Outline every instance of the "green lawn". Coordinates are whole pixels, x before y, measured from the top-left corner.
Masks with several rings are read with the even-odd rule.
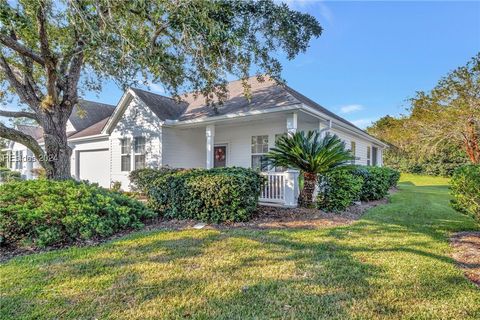
[[[316,230],[279,230],[257,231],[239,229],[227,231],[201,230],[141,232],[98,247],[77,248],[17,258],[0,265],[0,319],[84,319],[103,318],[152,319],[156,318],[235,319],[285,318],[289,319],[354,318],[480,319],[480,289],[468,282],[449,256],[451,252],[447,239],[452,231],[479,229],[472,220],[449,209],[448,180],[410,175],[402,177],[400,191],[391,196],[391,203],[372,210],[354,225]]]

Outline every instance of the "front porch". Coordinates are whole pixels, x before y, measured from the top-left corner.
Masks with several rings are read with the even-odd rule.
[[[260,170],[261,158],[275,145],[275,141],[279,136],[301,130],[313,130],[328,127],[326,122],[307,114],[291,112],[281,112],[271,115],[237,119],[230,119],[213,123],[197,123],[188,125],[176,126],[167,129],[164,134],[168,134],[168,139],[163,140],[169,142],[178,141],[178,145],[167,145],[164,149],[163,164],[175,167],[197,167],[202,168],[229,167],[233,166],[251,168]],[[273,170],[261,173],[267,178],[260,197],[261,204],[289,207],[296,207],[299,191],[298,179],[299,173],[293,169],[280,172]]]

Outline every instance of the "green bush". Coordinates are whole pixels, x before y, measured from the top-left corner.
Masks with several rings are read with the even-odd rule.
[[[335,171],[328,173],[320,178],[319,183],[320,192],[317,196],[317,208],[329,211],[343,211],[355,201],[359,200],[363,184],[363,179],[361,176],[355,175],[349,170],[335,170]]]
[[[388,191],[392,184],[394,179],[389,169],[381,167],[365,166],[357,166],[352,172],[354,175],[362,177],[364,181],[360,194],[360,199],[363,201],[367,201],[378,200],[384,198],[388,193]]]
[[[389,176],[389,187],[391,188],[396,187],[398,182],[400,178],[400,172],[391,168],[385,167],[380,168],[384,170],[385,170]]]
[[[120,230],[141,227],[144,219],[154,217],[155,213],[148,209],[141,203],[115,192],[111,192],[96,185],[70,180],[62,181],[40,180],[28,180],[30,181],[11,182],[0,186],[0,245],[17,246],[27,244],[39,247],[69,243],[78,240],[109,236]]]
[[[454,198],[452,201],[452,206],[457,210],[466,214],[471,215],[480,221],[480,165],[469,165],[457,169],[454,173],[451,179],[451,193]]]
[[[133,185],[145,193],[149,199],[149,205],[166,217],[181,219],[195,219],[207,222],[223,222],[244,221],[248,220],[256,209],[263,179],[258,173],[250,169],[238,168],[216,168],[207,170],[203,169],[162,169],[158,170],[146,169],[139,170],[131,175]]]
[[[15,181],[19,181],[21,180],[21,176],[20,172],[10,170],[10,169],[4,167],[0,167],[0,182],[8,183],[9,182]]]

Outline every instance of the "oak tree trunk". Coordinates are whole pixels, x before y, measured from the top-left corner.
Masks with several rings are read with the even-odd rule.
[[[313,195],[317,181],[317,175],[314,173],[308,173],[306,172],[303,174],[304,178],[304,184],[299,196],[299,204],[301,207],[305,207],[307,208],[312,207],[313,203]]]
[[[71,178],[70,165],[70,159],[72,151],[68,144],[66,130],[66,124],[70,113],[66,110],[62,110],[62,106],[51,108],[56,111],[54,112],[45,111],[41,120],[44,133],[44,141],[46,162],[50,163],[50,168],[46,167],[46,176],[48,179],[63,180]]]

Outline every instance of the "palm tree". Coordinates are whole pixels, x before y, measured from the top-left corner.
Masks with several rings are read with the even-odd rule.
[[[322,139],[318,131],[309,131],[308,133],[302,132],[298,132],[288,136],[283,136],[276,141],[276,146],[269,151],[266,156],[266,163],[271,166],[278,167],[286,167],[300,170],[303,174],[304,180],[303,188],[300,193],[299,202],[300,206],[307,207],[312,207],[313,194],[317,180],[317,175],[321,175],[348,164],[354,159],[349,150],[345,149],[345,144],[335,135],[328,134]]]

